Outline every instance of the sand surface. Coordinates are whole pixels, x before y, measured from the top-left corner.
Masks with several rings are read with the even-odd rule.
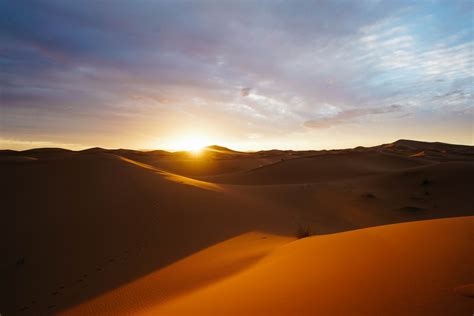
[[[64,315],[102,314],[107,315],[127,314],[144,315],[426,315],[468,315],[473,312],[474,304],[468,287],[472,287],[474,259],[473,245],[474,237],[474,216],[381,226],[335,234],[318,236],[292,241],[284,238],[253,233],[236,237],[193,255],[162,270],[68,311]],[[175,287],[180,281],[195,289],[177,293]]]
[[[474,147],[402,140],[376,147],[326,151],[268,151],[244,153],[217,146],[210,147],[200,155],[180,152],[91,149],[79,152],[50,148],[20,152],[0,151],[0,189],[2,193],[0,285],[0,313],[8,315],[50,315],[54,314],[109,315],[148,313],[152,315],[225,315],[366,314],[468,314],[473,312],[473,230],[474,198],[471,191],[474,174]],[[295,240],[301,229],[315,233],[315,237]]]

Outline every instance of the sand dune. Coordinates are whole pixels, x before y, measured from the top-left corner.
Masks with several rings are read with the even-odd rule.
[[[409,140],[399,140],[393,143],[374,147],[371,150],[403,156],[408,156],[420,158],[421,160],[435,162],[458,161],[472,161],[474,154],[473,146],[459,145],[449,144],[437,142],[425,142]]]
[[[356,177],[372,175],[378,174],[393,170],[404,169],[419,166],[421,162],[411,159],[403,157],[396,157],[373,152],[368,152],[342,151],[328,154],[321,154],[313,156],[284,160],[273,164],[248,171],[234,174],[209,177],[209,180],[222,183],[241,184],[270,184],[293,183],[322,182],[332,181]]]
[[[191,176],[205,176],[210,175],[231,173],[248,170],[279,161],[281,157],[285,157],[286,153],[280,153],[273,155],[261,155],[251,154],[233,151],[220,146],[210,146],[198,155],[186,152],[179,152],[167,155],[160,154],[158,155],[148,155],[126,154],[116,153],[122,156],[151,165],[158,168],[182,175]]]
[[[15,314],[22,311],[27,314],[48,314],[67,306],[73,305],[114,288],[218,242],[254,229],[261,228],[290,233],[293,228],[290,217],[277,209],[264,209],[261,204],[241,199],[235,196],[169,180],[168,176],[124,161],[116,156],[105,154],[87,154],[62,159],[42,160],[24,163],[6,163],[1,165],[1,183],[3,210],[1,221],[1,247],[3,255],[1,268],[2,284],[2,310],[9,314]]]
[[[210,247],[158,271],[137,280],[125,286],[65,312],[64,315],[104,315],[137,314],[149,308],[171,300],[176,297],[190,293],[218,282],[243,271],[252,266],[276,248],[290,242],[294,238],[254,232],[250,232],[239,236]]]
[[[224,190],[224,187],[218,184],[212,183],[210,182],[202,181],[187,177],[175,174],[143,163],[119,156],[119,159],[129,163],[146,169],[151,170],[165,177],[165,178],[175,182],[184,184],[208,190],[219,192]]]
[[[0,162],[25,162],[37,160],[37,158],[25,156],[20,156],[16,155],[12,156],[8,156],[4,155],[5,156],[0,156]]]
[[[309,313],[320,309],[323,314],[437,314],[455,314],[467,311],[474,280],[464,264],[473,262],[468,250],[472,237],[472,217],[368,228],[373,226],[430,219],[474,215],[474,202],[471,185],[474,174],[474,161],[468,159],[473,147],[412,142],[405,141],[391,145],[331,151],[272,151],[244,153],[213,145],[200,156],[180,152],[93,149],[79,152],[57,149],[40,149],[21,152],[0,151],[0,162],[2,202],[0,247],[2,254],[0,269],[0,312],[10,315],[43,315],[66,313],[93,315],[130,313],[187,314],[202,301],[199,311],[205,314],[232,314],[230,308],[238,314],[280,314]],[[428,151],[433,148],[444,157],[437,160],[409,156],[414,152]],[[294,242],[297,230],[303,226],[319,236]],[[410,282],[418,272],[422,286],[409,289]],[[389,309],[389,297],[406,302]],[[426,247],[426,259],[416,257],[417,248],[422,254]],[[446,285],[455,296],[439,290]],[[433,265],[433,270],[421,271],[423,266]],[[281,301],[282,305],[270,305],[272,299]],[[375,289],[386,289],[378,298]],[[415,257],[413,271],[408,260]],[[346,265],[358,257],[357,265]],[[402,290],[410,294],[410,298],[402,295]]]
[[[474,254],[473,249],[474,227],[474,216],[385,226],[332,235],[319,236],[296,241],[280,247],[252,266],[225,279],[163,304],[144,306],[141,314],[146,315],[434,315],[468,315],[473,312],[474,304],[466,287],[471,287],[474,279]]]

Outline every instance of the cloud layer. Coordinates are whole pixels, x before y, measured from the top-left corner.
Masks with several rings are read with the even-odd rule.
[[[349,128],[357,128],[361,135],[381,133],[378,121],[382,120],[394,131],[408,123],[424,127],[414,133],[423,138],[437,138],[441,135],[453,142],[472,142],[473,64],[472,1],[418,3],[398,1],[305,1],[294,3],[283,1],[198,1],[38,1],[0,1],[0,37],[1,133],[3,139],[26,141],[43,141],[124,147],[160,147],[162,140],[184,130],[190,133],[200,131],[215,136],[216,140],[243,148],[288,147],[289,142],[298,147],[319,147],[330,129],[335,143],[345,144]],[[407,136],[386,130],[385,138]],[[443,123],[444,129],[434,128]]]
[[[331,116],[327,116],[305,122],[305,126],[312,128],[325,128],[333,126],[339,124],[343,124],[352,121],[357,118],[372,115],[391,113],[400,111],[403,108],[399,105],[392,105],[385,107],[361,108],[345,110],[339,112]]]

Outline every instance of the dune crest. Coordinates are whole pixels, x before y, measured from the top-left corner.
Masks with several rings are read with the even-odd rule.
[[[191,178],[175,174],[157,168],[147,164],[136,161],[120,156],[120,159],[131,164],[136,165],[143,168],[151,170],[159,174],[164,176],[165,178],[175,182],[196,187],[203,189],[219,192],[225,191],[221,185]]]

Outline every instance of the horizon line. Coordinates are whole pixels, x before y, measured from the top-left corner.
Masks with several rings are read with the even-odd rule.
[[[474,147],[472,144],[455,143],[451,143],[439,141],[428,141],[424,140],[400,138],[392,142],[377,144],[379,145],[365,146],[359,145],[354,147],[334,148],[311,149],[309,148],[306,149],[278,148],[251,150],[237,150],[227,146],[215,144],[203,146],[201,150],[208,149],[211,147],[219,147],[236,152],[249,153],[265,151],[313,151],[336,150],[354,149],[359,147],[368,148],[392,144],[402,141],[406,141],[428,143],[435,143],[459,146],[469,146]],[[0,151],[7,151],[22,152],[34,150],[55,149],[65,150],[75,152],[80,152],[93,149],[108,150],[127,150],[145,152],[158,151],[162,151],[170,153],[191,152],[194,150],[181,149],[179,150],[173,150],[158,148],[140,148],[142,149],[119,147],[110,147],[94,146],[90,147],[86,146],[81,149],[76,149],[65,147],[57,147],[53,146],[51,147],[45,146],[47,147],[33,147],[25,149],[21,149],[0,148]]]

